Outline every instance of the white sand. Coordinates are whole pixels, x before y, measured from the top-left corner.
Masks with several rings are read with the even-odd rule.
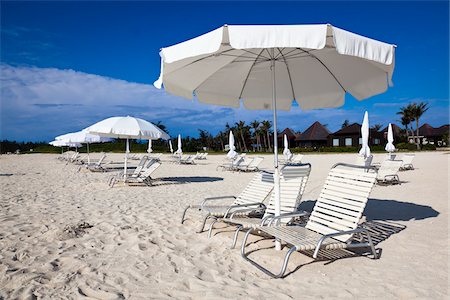
[[[200,201],[203,197],[237,194],[246,184],[253,174],[247,174],[216,171],[216,166],[224,156],[211,156],[194,166],[181,166],[166,162],[155,173],[156,178],[175,177],[179,184],[165,183],[154,187],[117,187],[110,189],[105,182],[111,173],[76,172],[78,167],[57,162],[54,155],[42,155],[0,156],[1,209],[0,214],[0,299],[28,298],[33,300],[33,295],[43,299],[78,298],[88,296],[94,299],[188,299],[267,298],[276,299],[311,298],[446,299],[448,295],[448,186],[448,166],[450,155],[438,152],[416,154],[415,170],[400,173],[400,178],[404,183],[397,186],[375,186],[365,214],[370,225],[380,220],[390,222],[392,228],[405,228],[397,233],[388,233],[376,247],[383,250],[380,260],[359,256],[331,261],[315,261],[300,253],[293,253],[287,272],[295,271],[283,279],[271,279],[242,259],[238,249],[228,250],[232,234],[232,229],[218,229],[210,240],[206,233],[196,234],[200,220],[191,218],[181,226],[180,215],[185,205]],[[307,208],[311,209],[313,200],[318,194],[330,168],[336,162],[351,162],[355,155],[307,155],[306,160],[312,164],[312,173],[303,199]],[[279,253],[270,248],[254,252],[251,257],[274,271],[278,271],[286,248]],[[85,221],[94,227],[85,229],[85,235],[74,237],[63,230],[67,226],[75,225]],[[266,241],[253,245],[250,249],[266,248],[273,244]],[[269,168],[272,163],[272,156],[266,156],[263,167]],[[385,156],[380,154],[373,160],[378,163]]]

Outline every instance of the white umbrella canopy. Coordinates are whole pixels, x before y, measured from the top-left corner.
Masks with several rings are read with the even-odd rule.
[[[162,49],[160,53],[161,59],[161,73],[159,79],[153,84],[158,88],[164,87],[165,91],[191,100],[195,96],[200,102],[233,107],[239,107],[242,100],[244,107],[250,109],[273,109],[274,132],[277,133],[277,109],[289,110],[294,99],[302,109],[328,108],[343,106],[346,92],[360,100],[385,92],[391,83],[395,62],[395,46],[364,37],[327,24],[321,25],[227,25],[190,40]],[[275,133],[274,138],[274,171],[275,216],[280,214],[278,154],[277,138]]]
[[[127,172],[127,161],[129,150],[129,139],[144,139],[153,140],[162,139],[166,140],[170,138],[169,135],[155,125],[142,119],[128,116],[124,117],[111,117],[96,123],[86,128],[84,131],[105,137],[120,138],[126,139],[126,146],[124,166],[124,181],[126,180]]]
[[[284,134],[284,148],[283,155],[284,155],[286,160],[289,160],[291,158],[292,154],[290,150],[289,151],[288,139],[286,134]]]
[[[388,141],[385,147],[385,150],[390,153],[395,151],[396,148],[395,147],[393,143],[394,141],[393,132],[391,123],[390,122],[388,126],[387,141]]]
[[[57,147],[62,147],[66,146],[71,147],[81,147],[81,145],[80,143],[76,143],[63,140],[55,140],[48,143],[51,145]]]
[[[183,152],[182,151],[182,143],[181,136],[179,133],[178,138],[177,145],[177,149],[175,153],[178,154],[181,158],[181,156]]]
[[[368,144],[369,136],[369,125],[368,112],[366,111],[364,115],[363,122],[361,127],[362,147],[359,152],[359,155],[365,157],[363,158],[368,158],[366,157],[370,156],[370,149]]]
[[[237,153],[235,150],[236,149],[234,143],[235,143],[234,136],[231,130],[230,129],[229,138],[229,152],[227,153],[227,157],[230,159],[232,159],[236,157]]]

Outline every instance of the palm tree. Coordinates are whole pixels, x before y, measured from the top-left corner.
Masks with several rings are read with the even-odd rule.
[[[409,135],[408,133],[409,125],[414,121],[413,110],[414,109],[413,104],[409,104],[405,107],[401,107],[399,112],[396,113],[399,115],[401,115],[401,120],[403,125],[405,125],[407,135]],[[411,135],[415,141],[414,132],[412,126],[411,127]]]
[[[350,120],[346,119],[341,126],[341,128],[345,128],[345,127],[349,126],[349,121]]]
[[[429,109],[428,105],[429,104],[425,102],[421,102],[417,104],[415,103],[412,104],[411,113],[416,123],[417,146],[417,149],[420,150],[419,131],[419,121],[423,114]]]
[[[269,152],[272,152],[272,149],[270,141],[270,129],[272,126],[271,122],[267,120],[265,120],[261,122],[262,126],[266,134],[267,138],[267,144]]]
[[[259,125],[260,127],[260,122],[256,120],[252,122],[251,121],[250,125],[253,130],[253,133],[256,139],[256,144],[259,145],[259,148],[261,147],[260,136],[258,131]],[[257,149],[259,150],[261,149]]]
[[[245,123],[244,121],[240,121],[236,123],[236,125],[237,131],[241,139],[243,146],[244,151],[247,152],[248,152],[244,136],[245,127]]]

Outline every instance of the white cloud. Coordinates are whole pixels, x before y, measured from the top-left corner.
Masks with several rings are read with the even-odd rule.
[[[240,119],[249,122],[253,120],[272,120],[272,111],[252,111],[241,108],[235,109],[203,104],[173,96],[150,85],[137,83],[69,70],[64,70],[52,68],[18,67],[5,64],[0,64],[1,94],[1,127],[2,138],[22,140],[49,140],[60,134],[84,128],[104,118],[121,115],[131,115],[143,118],[152,122],[162,121],[168,128],[171,134],[198,135],[198,129],[205,129],[214,134],[223,129],[226,123],[233,124]],[[279,130],[289,127],[302,131],[317,120],[328,125],[331,131],[338,129],[344,120],[348,119],[352,122],[361,122],[364,110],[371,111],[371,123],[386,123],[399,118],[395,114],[397,108],[378,105],[373,101],[358,103],[350,98],[344,108],[301,111],[298,106],[287,112],[279,112]],[[350,105],[357,107],[349,109]]]

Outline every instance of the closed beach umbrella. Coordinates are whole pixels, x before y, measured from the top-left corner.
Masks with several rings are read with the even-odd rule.
[[[73,143],[86,144],[87,148],[88,165],[90,163],[89,148],[89,144],[92,143],[109,142],[113,139],[105,137],[102,137],[98,135],[89,133],[87,131],[83,130],[84,131],[75,132],[62,135],[59,136],[54,139],[57,140],[64,140],[70,142],[68,143]]]
[[[393,132],[391,123],[390,122],[388,126],[387,141],[388,141],[385,147],[385,150],[389,152],[390,154],[395,151],[395,147],[393,143],[394,141]]]
[[[169,145],[170,151],[173,155],[173,148],[171,139],[169,139]]]
[[[362,147],[359,152],[359,155],[365,157],[363,158],[368,158],[366,157],[370,156],[370,149],[368,144],[369,136],[369,125],[368,112],[366,111],[364,115],[363,122],[361,127]]]
[[[292,155],[291,151],[289,150],[288,139],[286,134],[284,134],[284,148],[283,155],[284,155],[286,160],[289,160]]]
[[[230,129],[229,138],[229,152],[227,153],[227,157],[231,159],[235,158],[237,154],[238,153],[234,150],[236,149],[234,143],[235,143],[234,136],[231,130]]]
[[[152,140],[150,139],[149,138],[148,145],[147,153],[152,153],[153,149],[152,151]]]
[[[178,154],[181,158],[182,152],[183,154],[182,149],[182,145],[181,136],[179,133],[178,138],[177,145],[177,149],[175,153]]]
[[[120,138],[126,139],[126,146],[124,166],[124,181],[126,180],[127,168],[127,162],[129,150],[129,139],[146,139],[150,140],[155,139],[162,139],[166,140],[170,138],[167,134],[155,125],[142,119],[128,116],[126,117],[111,117],[94,124],[85,129],[85,131],[105,137]]]
[[[161,73],[159,79],[153,84],[158,88],[163,87],[169,93],[189,99],[195,97],[201,102],[239,108],[241,101],[246,109],[265,109],[273,111],[274,144],[274,179],[275,215],[280,215],[280,206],[277,131],[277,109],[290,110],[294,99],[303,110],[343,106],[346,92],[352,95],[360,100],[385,92],[391,82],[395,63],[395,46],[367,38],[335,27],[328,24],[321,25],[227,25],[190,40],[162,49],[160,53],[161,59]]]

